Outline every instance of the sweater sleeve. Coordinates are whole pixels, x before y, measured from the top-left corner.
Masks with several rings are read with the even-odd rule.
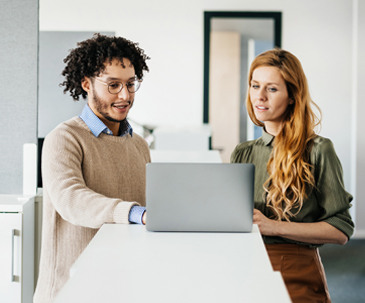
[[[131,206],[140,204],[134,202],[129,202],[114,198],[110,198],[96,192],[88,188],[83,177],[82,169],[82,165],[84,154],[82,147],[74,135],[66,129],[61,128],[57,128],[46,137],[42,151],[42,171],[44,190],[46,190],[54,207],[63,219],[68,221],[74,225],[92,228],[100,228],[103,223],[129,223],[128,218]]]
[[[343,179],[342,166],[335,152],[332,142],[328,139],[322,138],[318,146],[316,153],[315,165],[316,193],[319,204],[322,210],[322,214],[318,221],[324,221],[332,225],[343,232],[350,238],[353,233],[354,228],[354,224],[349,213],[350,203],[353,198],[345,189]]]

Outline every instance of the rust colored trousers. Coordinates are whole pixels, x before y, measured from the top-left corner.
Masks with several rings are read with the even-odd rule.
[[[295,244],[265,244],[267,252],[269,256],[274,271],[280,271],[291,299],[293,303],[299,303],[318,302],[329,303],[331,302],[324,270],[319,253],[317,248],[311,248]]]

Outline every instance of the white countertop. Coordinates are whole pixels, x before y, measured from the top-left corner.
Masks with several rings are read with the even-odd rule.
[[[134,225],[106,224],[105,223],[74,265],[71,271],[71,277],[57,297],[54,303],[65,302],[86,303],[107,302],[134,302],[171,302],[175,303],[214,302],[291,302],[280,274],[273,271],[256,224],[252,233],[194,233],[150,232],[146,231],[145,226]]]
[[[34,196],[30,195],[0,195],[0,212],[22,212],[24,204],[28,202],[29,200],[34,198]]]

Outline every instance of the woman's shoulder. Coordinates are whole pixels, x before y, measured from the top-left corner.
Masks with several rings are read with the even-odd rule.
[[[233,152],[231,156],[231,162],[242,162],[242,160],[247,160],[247,158],[251,155],[253,150],[256,146],[260,145],[260,137],[259,139],[248,141],[242,142],[237,145]]]
[[[239,143],[236,147],[237,150],[243,150],[252,148],[253,146],[257,144],[258,139],[254,140],[252,140]]]
[[[332,141],[328,138],[318,135],[314,138],[314,143],[320,146],[322,145],[331,144],[332,144]]]
[[[328,138],[317,135],[314,139],[313,142],[313,147],[312,151],[317,154],[320,153],[334,152],[334,146],[332,141]]]
[[[334,146],[333,142],[328,138],[317,135],[314,139],[313,142],[313,146],[311,151],[311,155],[312,163],[324,162],[338,160],[338,159]]]

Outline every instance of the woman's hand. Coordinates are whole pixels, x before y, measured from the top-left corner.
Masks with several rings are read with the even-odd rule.
[[[271,236],[278,236],[297,241],[315,244],[334,243],[344,245],[348,240],[346,235],[338,229],[326,222],[301,223],[293,222],[278,221],[270,219],[261,213],[262,212],[254,208],[253,219],[253,224],[257,224],[262,235]]]
[[[278,221],[267,218],[266,216],[262,214],[262,212],[257,209],[254,209],[253,216],[253,224],[257,224],[262,235],[272,236],[276,236],[277,234],[277,230],[279,223]]]

